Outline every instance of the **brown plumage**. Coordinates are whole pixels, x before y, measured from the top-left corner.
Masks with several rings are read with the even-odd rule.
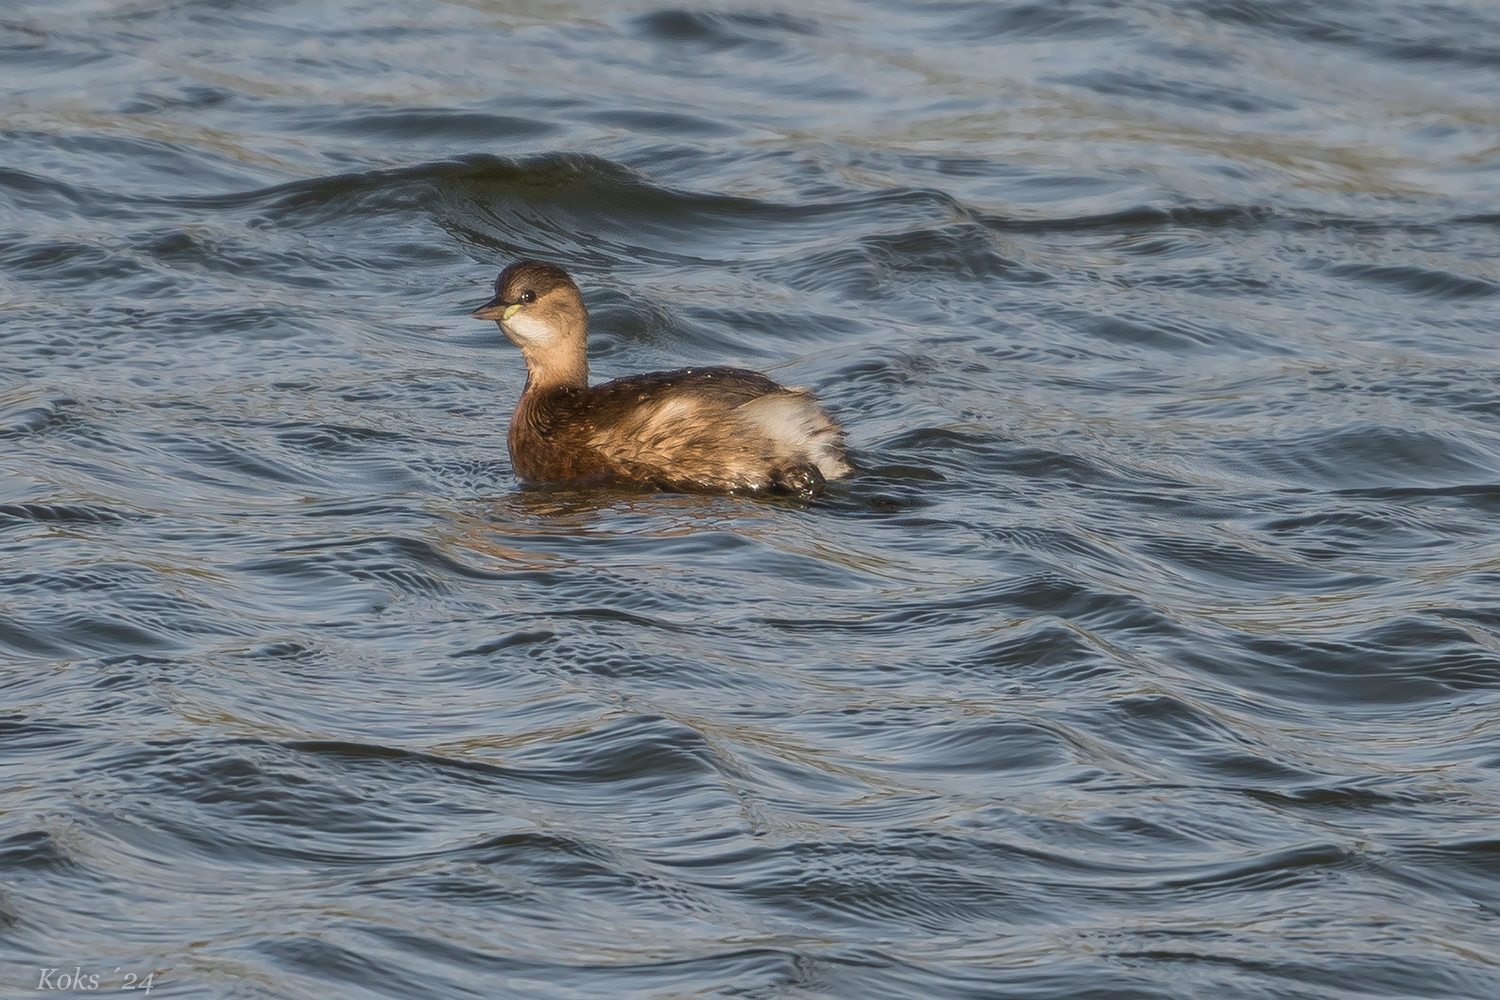
[[[471,315],[493,320],[524,353],[529,377],[510,426],[509,445],[514,470],[523,482],[582,486],[616,484],[667,490],[821,493],[825,482],[851,472],[844,451],[844,432],[805,390],[788,389],[755,372],[723,367],[678,370],[631,376],[590,388],[586,355],[587,313],[577,286],[560,266],[524,260],[505,269],[497,279],[495,297]]]

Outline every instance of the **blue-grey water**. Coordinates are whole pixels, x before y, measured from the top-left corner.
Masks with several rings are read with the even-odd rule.
[[[1500,11],[1486,0],[1332,0],[625,2],[458,0],[8,0],[0,9],[0,996],[141,995],[188,998],[1141,998],[1475,998],[1500,997]],[[519,489],[504,441],[525,368],[493,324],[469,320],[499,268],[523,256],[559,262],[577,277],[594,316],[594,377],[700,364],[745,365],[814,389],[846,426],[861,473],[816,502]]]

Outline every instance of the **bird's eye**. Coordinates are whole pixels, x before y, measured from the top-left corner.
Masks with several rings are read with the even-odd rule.
[[[536,295],[534,291],[528,290],[520,294],[519,300],[521,303],[528,304],[533,303],[536,299]]]

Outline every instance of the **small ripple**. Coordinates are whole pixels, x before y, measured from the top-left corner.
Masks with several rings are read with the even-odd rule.
[[[1411,616],[1401,617],[1353,632],[1348,638],[1339,641],[1241,636],[1234,643],[1220,643],[1216,653],[1185,648],[1178,653],[1185,661],[1212,675],[1229,673],[1245,686],[1325,706],[1397,705],[1451,699],[1456,692],[1489,690],[1500,683],[1500,654],[1458,627]]]
[[[76,427],[80,420],[77,410],[81,404],[74,397],[63,395],[50,395],[27,390],[0,395],[0,440],[11,440],[36,434],[53,433]]]
[[[620,784],[639,787],[670,786],[685,778],[717,778],[718,769],[725,765],[701,734],[679,723],[661,717],[637,717],[618,720],[586,734],[561,740],[540,748],[521,750],[507,757],[532,780],[565,784]]]
[[[882,711],[876,730],[867,730],[868,737],[861,745],[870,751],[892,755],[886,767],[897,773],[922,773],[938,778],[971,774],[1017,782],[1028,780],[1021,772],[1031,771],[1050,772],[1073,767],[1073,758],[1066,741],[1048,727],[1031,722],[1009,721],[941,720],[914,724]],[[1051,774],[1045,780],[1057,780]]]
[[[1240,592],[1268,592],[1277,594],[1292,590],[1327,593],[1366,588],[1379,579],[1367,574],[1356,575],[1337,572],[1253,551],[1241,545],[1201,539],[1165,537],[1145,540],[1137,544],[1137,550],[1173,566],[1190,579],[1201,582],[1214,580],[1220,593],[1227,585]]]
[[[0,840],[0,870],[63,870],[72,867],[74,863],[71,855],[49,831],[32,831],[10,835]]]
[[[1270,207],[1254,205],[1185,205],[1170,207],[1141,206],[1095,215],[1043,218],[1015,218],[974,212],[974,217],[985,226],[998,232],[1023,234],[1038,233],[1081,233],[1098,232],[1114,235],[1173,228],[1207,231],[1230,230],[1253,230],[1267,225],[1274,226],[1283,224],[1282,217]]]
[[[1120,39],[1135,34],[1139,29],[1127,19],[1089,12],[1083,5],[1040,3],[1019,3],[1000,7],[971,1],[945,5],[946,9],[957,15],[949,23],[925,32],[934,38],[949,42],[956,38],[995,40],[1037,41],[1047,39],[1080,40],[1098,38]]]
[[[17,761],[35,754],[47,754],[77,746],[87,739],[80,727],[30,720],[21,714],[10,717],[0,717],[0,746],[4,746],[6,754]]]
[[[1362,49],[1385,59],[1448,63],[1491,70],[1500,64],[1500,48],[1485,43],[1500,30],[1500,25],[1482,8],[1453,5],[1439,7],[1440,18],[1428,17],[1426,4],[1394,9],[1383,17],[1356,19],[1340,15],[1354,9],[1305,4],[1299,0],[1255,0],[1195,0],[1193,6],[1211,19],[1318,46],[1333,45]]]
[[[1308,267],[1317,272],[1338,278],[1352,280],[1403,293],[1440,299],[1463,300],[1486,298],[1500,293],[1500,283],[1475,277],[1411,266],[1380,266],[1368,264],[1337,264],[1325,262],[1314,262]]]
[[[119,524],[137,515],[123,513],[100,505],[30,502],[0,504],[0,532],[9,524],[58,524],[62,525],[85,524]]]
[[[1236,450],[1248,472],[1301,486],[1313,485],[1344,490],[1371,487],[1383,489],[1469,484],[1492,475],[1494,457],[1476,445],[1450,435],[1411,428],[1362,423],[1269,440],[1247,440],[1239,443]]]
[[[68,239],[23,237],[19,238],[0,238],[0,264],[18,280],[56,290],[93,290],[102,283],[136,279],[148,274],[150,270],[138,260],[101,245]]]
[[[1028,677],[1038,683],[1069,685],[1097,684],[1102,677],[1117,672],[1120,668],[1113,658],[1087,639],[1078,627],[1046,616],[1005,631],[1001,637],[987,642],[975,653],[956,657],[950,669],[961,671],[979,671],[1001,678]]]
[[[1104,95],[1168,101],[1185,108],[1214,108],[1246,114],[1291,110],[1292,105],[1265,95],[1240,88],[1168,79],[1140,70],[1130,72],[1097,69],[1083,73],[1059,78],[1059,82],[1080,86]]]
[[[1169,695],[1132,695],[1108,701],[1102,710],[1094,710],[1076,722],[1092,730],[1098,739],[1115,745],[1127,758],[1136,747],[1152,746],[1154,755],[1170,755],[1183,772],[1198,772],[1219,781],[1252,782],[1258,787],[1309,781],[1313,776],[1303,769],[1277,759],[1274,751],[1249,737],[1206,707]]]
[[[787,54],[787,44],[781,36],[788,35],[806,37],[821,34],[819,23],[784,12],[708,12],[668,9],[637,18],[632,25],[641,37],[678,48],[698,48],[719,53],[744,48],[756,58],[775,58]]]
[[[637,133],[658,133],[663,135],[700,138],[720,137],[735,134],[739,129],[719,121],[679,112],[657,112],[634,109],[622,109],[594,112],[587,115],[587,120],[602,125],[624,129]]]

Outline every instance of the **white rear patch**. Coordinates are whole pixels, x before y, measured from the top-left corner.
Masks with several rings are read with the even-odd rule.
[[[841,431],[808,394],[797,392],[781,392],[760,397],[742,405],[737,410],[777,444],[816,466],[825,479],[834,480],[852,471],[842,456]]]

